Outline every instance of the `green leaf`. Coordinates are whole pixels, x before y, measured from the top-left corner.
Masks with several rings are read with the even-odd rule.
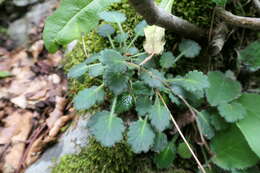
[[[63,0],[59,8],[55,11],[53,15],[47,18],[44,29],[43,33],[43,37],[45,45],[49,52],[53,53],[57,51],[60,45],[65,45],[76,39],[80,39],[83,33],[88,33],[98,25],[99,18],[98,13],[102,11],[110,5],[115,2],[119,2],[121,0],[77,0],[73,1],[69,0]]]
[[[129,37],[128,33],[121,33],[117,34],[115,38],[114,38],[116,42],[121,43],[125,42],[128,38]]]
[[[246,116],[246,109],[239,103],[233,102],[231,103],[224,103],[219,105],[218,108],[220,115],[228,122],[232,123],[242,119]]]
[[[183,142],[179,144],[177,149],[177,153],[182,157],[180,158],[187,159],[188,159],[192,157],[192,155],[187,145]]]
[[[86,71],[87,73],[88,67],[85,63],[81,63],[76,65],[75,65],[69,70],[68,74],[68,78],[76,78],[82,76]]]
[[[102,24],[104,25],[99,26],[98,31],[97,31],[100,36],[104,37],[108,37],[112,35],[115,31],[115,30],[111,25],[107,24]]]
[[[165,134],[161,132],[157,132],[156,135],[154,142],[154,144],[152,148],[152,150],[158,153],[160,152],[167,146],[168,142],[166,134]]]
[[[126,18],[125,14],[115,11],[104,11],[100,13],[99,12],[99,17],[107,22],[116,23],[123,23],[126,19]]]
[[[89,128],[90,132],[91,133],[92,133],[91,130],[94,130],[90,128],[92,127],[97,123],[98,119],[109,114],[109,112],[107,111],[101,111],[103,112],[98,112],[91,116],[89,120],[87,122],[87,128]]]
[[[96,64],[90,65],[88,71],[89,76],[94,77],[96,77],[102,75],[104,72],[105,68],[102,64],[98,63]]]
[[[116,113],[120,113],[128,111],[132,108],[134,103],[133,98],[130,94],[124,94],[118,97],[118,101],[116,107]]]
[[[229,124],[221,117],[217,111],[211,111],[209,112],[210,116],[210,124],[218,131],[224,130],[228,128],[230,124]]]
[[[135,81],[137,82],[133,82],[132,86],[133,90],[133,94],[137,96],[140,95],[144,95],[149,96],[153,95],[153,93],[152,89],[147,86],[143,81]]]
[[[173,67],[174,63],[175,56],[170,52],[164,52],[161,57],[160,59],[160,63],[161,67],[168,69],[168,68]]]
[[[162,82],[162,80],[165,80],[164,75],[164,74],[155,69],[150,69],[149,72],[142,72],[140,77],[141,77],[142,80],[149,86],[153,88],[156,88],[160,89],[164,88],[164,86]]]
[[[151,123],[157,130],[161,132],[167,128],[170,124],[170,114],[166,108],[160,102],[159,98],[157,96],[155,102],[150,111],[149,118],[151,119]]]
[[[98,87],[96,86],[92,86],[91,88],[87,88],[81,91],[75,96],[73,100],[74,106],[76,109],[77,110],[84,110],[88,109],[93,106],[93,105],[102,103],[104,100],[105,93],[103,89],[103,85],[102,85]]]
[[[129,130],[127,134],[128,138],[127,140],[131,147],[134,153],[137,153],[146,152],[150,149],[154,142],[155,135],[151,127],[147,122],[147,120],[138,120],[130,125]]]
[[[208,102],[213,106],[216,106],[220,104],[227,103],[237,98],[241,95],[241,90],[242,90],[241,86],[239,82],[231,79],[227,77],[222,73],[218,71],[213,71],[215,72],[209,72],[208,77],[210,85],[211,86],[207,89],[206,90],[206,94]]]
[[[186,57],[191,58],[193,58],[199,55],[201,48],[199,44],[194,41],[190,40],[188,40],[184,39],[179,45],[179,50],[181,53],[182,54]]]
[[[3,78],[9,77],[13,75],[9,72],[5,71],[0,71],[0,79]]]
[[[84,73],[89,72],[89,75],[93,77],[94,77],[98,76],[102,74],[104,69],[104,65],[103,67],[102,64],[99,63],[95,64],[88,65],[84,62],[79,64],[78,64],[74,66],[69,70],[68,74],[68,78],[77,78],[83,75]]]
[[[137,97],[136,104],[136,110],[139,116],[145,116],[148,112],[149,114],[151,107],[152,109],[152,101],[148,98],[150,97],[141,96],[139,97]]]
[[[135,32],[137,34],[135,35],[144,36],[144,29],[147,25],[146,21],[145,20],[141,21],[140,23],[138,23],[134,29]]]
[[[124,72],[127,70],[127,67],[125,63],[125,58],[118,52],[112,49],[106,49],[101,52],[101,56],[100,61],[103,63],[101,64],[107,65],[110,70],[117,73]]]
[[[106,69],[104,73],[103,78],[105,85],[106,86],[116,95],[118,95],[124,92],[128,87],[128,83],[129,77],[123,73],[120,73],[109,70],[111,69]]]
[[[260,140],[259,136],[260,128],[260,106],[259,108],[260,102],[260,95],[258,94],[244,94],[236,101],[241,104],[242,104],[245,108],[247,112],[245,118],[237,123],[237,125],[245,137],[248,143],[251,148],[257,155],[260,159]]]
[[[173,84],[177,84],[183,87],[187,90],[192,92],[202,90],[208,88],[209,88],[209,84],[208,77],[201,72],[194,70],[195,71],[191,71],[184,76],[186,77],[179,77],[172,79],[168,80]]]
[[[139,51],[136,47],[132,47],[128,49],[127,52],[128,53],[131,55],[134,55],[138,53]]]
[[[213,128],[211,127],[210,120],[210,114],[206,111],[201,111],[203,112],[199,112],[198,116],[197,114],[197,120],[196,118],[197,124],[202,133],[207,139],[211,139],[215,136],[215,132]]]
[[[239,60],[243,63],[248,66],[251,71],[256,71],[260,69],[260,40],[253,42],[244,49],[239,52]]]
[[[232,126],[232,127],[225,131],[219,133],[212,139],[211,143],[211,147],[212,151],[216,154],[213,156],[212,161],[220,167],[226,170],[237,169],[244,169],[254,165],[259,161],[259,158],[253,153],[244,137],[236,126]]]
[[[122,120],[114,115],[109,115],[111,114],[107,112],[105,115],[101,116],[97,119],[95,123],[94,122],[90,128],[90,131],[100,143],[104,146],[110,147],[114,145],[117,141],[118,142],[123,139],[123,135],[122,135],[125,129],[124,125]]]
[[[155,155],[154,161],[157,167],[157,168],[161,169],[165,168],[169,168],[174,160],[176,156],[176,150],[174,145],[171,141],[164,150],[158,154]]]

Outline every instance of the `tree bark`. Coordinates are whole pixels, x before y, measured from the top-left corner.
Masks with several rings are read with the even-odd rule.
[[[193,39],[198,41],[201,40],[205,39],[207,37],[207,33],[205,29],[200,28],[193,24],[185,20],[171,14],[167,12],[163,9],[158,7],[154,2],[153,0],[129,0],[130,3],[141,16],[146,20],[149,25],[156,25],[164,28],[182,36]]]
[[[246,28],[254,30],[260,30],[260,18],[248,17],[244,17],[235,15],[221,7],[216,7],[216,15],[222,19],[225,23],[230,25],[233,26],[239,27]]]

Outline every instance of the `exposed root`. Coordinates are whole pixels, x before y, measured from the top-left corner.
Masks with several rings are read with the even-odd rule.
[[[215,56],[220,53],[225,43],[228,33],[228,29],[225,23],[221,23],[217,25],[215,31],[214,30],[214,35],[209,47],[209,53],[213,56]]]
[[[244,28],[255,30],[260,30],[260,18],[248,17],[244,17],[235,15],[221,7],[216,7],[216,15],[222,19],[225,23],[230,25],[233,26]]]

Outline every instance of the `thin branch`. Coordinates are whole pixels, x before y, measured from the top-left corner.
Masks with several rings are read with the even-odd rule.
[[[253,2],[257,10],[257,12],[260,16],[260,1],[258,0],[253,0]]]
[[[164,28],[182,36],[190,38],[196,40],[201,40],[205,39],[207,35],[206,31],[187,21],[171,14],[167,12],[163,9],[158,7],[154,2],[153,0],[129,0],[130,3],[141,16],[143,16],[149,25],[156,25]]]
[[[254,30],[260,30],[260,18],[248,17],[244,17],[235,15],[221,7],[216,7],[216,15],[221,18],[224,22],[232,26],[240,27],[245,28],[246,28]]]
[[[204,168],[200,162],[198,158],[187,141],[185,137],[181,131],[177,123],[173,117],[169,109],[168,108],[168,107],[160,93],[158,91],[158,94],[165,107],[171,115],[171,119],[173,123],[180,135],[183,140],[187,146],[194,158],[202,172],[202,173],[206,173],[205,169]]]

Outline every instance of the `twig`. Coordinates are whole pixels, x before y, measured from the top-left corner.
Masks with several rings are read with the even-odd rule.
[[[217,7],[215,8],[216,12],[216,15],[221,18],[224,22],[232,26],[240,27],[245,28],[251,29],[254,30],[260,30],[260,18],[248,17],[244,17],[235,15],[228,11],[227,11],[222,7]]]
[[[207,173],[206,172],[203,166],[202,165],[194,152],[187,141],[180,129],[177,123],[173,117],[164,100],[160,93],[158,91],[158,94],[166,109],[167,109],[171,116],[171,119],[173,123],[178,131],[181,137],[187,146],[193,156],[199,167],[203,173]]]
[[[147,63],[147,62],[151,60],[154,55],[154,53],[153,53],[150,55],[142,61],[139,65],[140,66],[141,66]]]
[[[190,38],[196,40],[202,40],[206,38],[207,34],[207,33],[204,29],[200,28],[193,24],[183,19],[173,15],[165,11],[164,9],[160,8],[156,5],[155,4],[153,0],[129,0],[130,3],[141,16],[143,16],[149,25],[156,25],[162,27],[182,36]]]

